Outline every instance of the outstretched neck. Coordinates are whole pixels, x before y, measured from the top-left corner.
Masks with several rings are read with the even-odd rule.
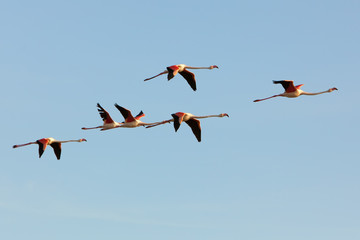
[[[80,142],[85,141],[83,139],[79,139],[77,140],[73,140],[59,141],[53,141],[56,142],[61,143],[74,142]]]
[[[204,118],[219,117],[223,117],[223,115],[221,114],[217,114],[219,115],[213,115],[199,116],[193,116],[193,118],[201,119]]]
[[[316,93],[302,92],[301,95],[317,95],[325,93],[326,93],[330,92],[328,90],[326,91],[318,92]]]
[[[193,69],[213,69],[213,67],[212,66],[208,67],[195,67],[187,66],[184,68]]]

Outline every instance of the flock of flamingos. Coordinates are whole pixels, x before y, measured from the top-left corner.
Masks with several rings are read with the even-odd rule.
[[[126,120],[122,122],[118,122],[114,121],[106,110],[98,103],[97,105],[99,114],[103,121],[103,125],[100,126],[87,128],[83,127],[83,130],[97,129],[106,130],[123,127],[126,128],[133,128],[141,126],[148,128],[153,127],[167,123],[174,122],[174,128],[176,133],[182,122],[187,123],[198,141],[199,143],[201,140],[201,131],[200,122],[198,119],[214,117],[230,117],[225,112],[217,115],[197,116],[190,113],[178,112],[171,114],[172,118],[164,121],[151,123],[145,123],[139,120],[146,115],[142,111],[134,117],[130,110],[115,104],[115,106]],[[167,69],[159,74],[144,80],[147,81],[167,73],[167,79],[170,80],[178,73],[185,79],[193,90],[196,91],[196,84],[195,75],[186,69],[210,69],[219,68],[215,65],[208,67],[192,67],[182,64],[167,67]],[[292,80],[281,80],[272,82],[275,84],[281,84],[285,91],[283,93],[261,99],[254,100],[254,103],[276,97],[283,97],[294,98],[303,95],[316,95],[331,92],[338,89],[334,87],[322,92],[310,93],[304,91],[300,89],[303,85],[303,84],[295,86]],[[58,160],[60,160],[61,154],[61,144],[68,142],[79,142],[88,141],[85,139],[61,141],[51,138],[43,138],[32,142],[13,146],[13,148],[21,147],[33,144],[38,144],[39,150],[39,158],[40,158],[49,144],[52,147]]]

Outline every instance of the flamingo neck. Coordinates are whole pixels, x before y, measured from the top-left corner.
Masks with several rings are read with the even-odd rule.
[[[305,92],[304,91],[300,94],[303,95],[317,95],[329,92],[330,91],[324,91],[315,93],[311,93]]]
[[[60,141],[56,140],[52,142],[61,143],[74,142],[81,142],[82,140],[83,139],[79,139],[77,140],[72,140]]]
[[[210,67],[195,67],[187,66],[184,68],[193,69],[213,69]]]
[[[219,117],[223,117],[222,114],[217,114],[219,115],[213,115],[199,116],[194,116],[191,118],[195,118],[199,119],[204,118]]]

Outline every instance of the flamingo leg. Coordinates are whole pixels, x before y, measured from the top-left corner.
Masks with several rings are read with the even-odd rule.
[[[168,72],[166,69],[165,71],[161,73],[150,78],[145,79],[144,81],[147,81],[157,77],[164,74],[167,74]]]
[[[275,95],[267,98],[254,100],[253,102],[257,102],[266,100],[272,98],[281,96],[283,95]]]
[[[99,131],[104,131],[116,128],[119,128],[123,126],[117,126],[110,128],[105,128],[104,130],[104,128]]]
[[[146,126],[144,127],[149,128],[153,127],[167,123],[169,123],[175,120],[171,119],[170,120],[166,120],[152,125]]]
[[[88,130],[100,128],[104,127],[102,126],[97,126],[99,127],[86,128],[84,127],[80,129],[84,130]]]
[[[13,148],[16,148],[25,146],[33,144],[38,144],[35,142],[28,142],[30,143],[15,145],[13,145]]]

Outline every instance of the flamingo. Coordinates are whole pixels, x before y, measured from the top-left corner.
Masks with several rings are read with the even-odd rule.
[[[167,123],[174,122],[174,128],[176,133],[180,126],[183,121],[187,123],[190,127],[198,142],[201,142],[201,129],[200,122],[198,119],[214,117],[229,117],[229,115],[225,113],[220,114],[216,115],[198,116],[196,116],[190,113],[176,112],[178,113],[171,114],[173,118],[168,120],[163,121],[159,123],[149,126],[145,127],[147,128],[154,127],[163,124]]]
[[[62,143],[73,142],[80,142],[87,141],[86,139],[72,140],[63,141],[55,140],[56,139],[49,137],[51,138],[43,138],[36,141],[18,145],[14,145],[13,148],[16,148],[25,146],[33,144],[38,144],[39,146],[39,157],[40,159],[45,150],[47,146],[48,145],[50,145],[52,147],[57,158],[57,160],[60,160],[61,152],[61,145]]]
[[[197,90],[196,85],[195,75],[191,72],[185,69],[209,69],[211,70],[215,68],[218,68],[218,66],[214,65],[209,66],[211,67],[194,67],[188,66],[184,64],[179,64],[177,65],[173,65],[166,68],[168,69],[164,71],[159,74],[154,76],[150,78],[145,79],[144,81],[147,81],[164,74],[168,74],[167,78],[170,80],[178,73],[182,75],[194,91],[196,91]]]
[[[84,130],[88,130],[92,129],[101,128],[101,131],[110,129],[115,128],[123,127],[128,128],[132,128],[141,126],[152,125],[159,123],[160,122],[149,123],[145,123],[141,121],[140,122],[140,118],[144,117],[145,115],[141,110],[140,113],[134,117],[133,116],[130,110],[127,109],[122,107],[117,104],[115,104],[115,106],[120,112],[123,116],[125,120],[124,122],[116,122],[112,119],[107,111],[98,103],[97,105],[99,113],[104,122],[102,126],[100,126],[88,128],[83,127],[82,129]]]
[[[299,84],[301,85],[294,86],[293,80],[278,80],[280,81],[273,80],[273,83],[276,84],[281,84],[285,90],[285,92],[281,94],[275,95],[267,98],[254,100],[254,102],[257,102],[265,100],[276,97],[284,97],[293,98],[298,97],[301,95],[316,95],[331,92],[338,89],[334,87],[322,92],[313,93],[309,93],[304,91],[300,89],[304,84]]]

